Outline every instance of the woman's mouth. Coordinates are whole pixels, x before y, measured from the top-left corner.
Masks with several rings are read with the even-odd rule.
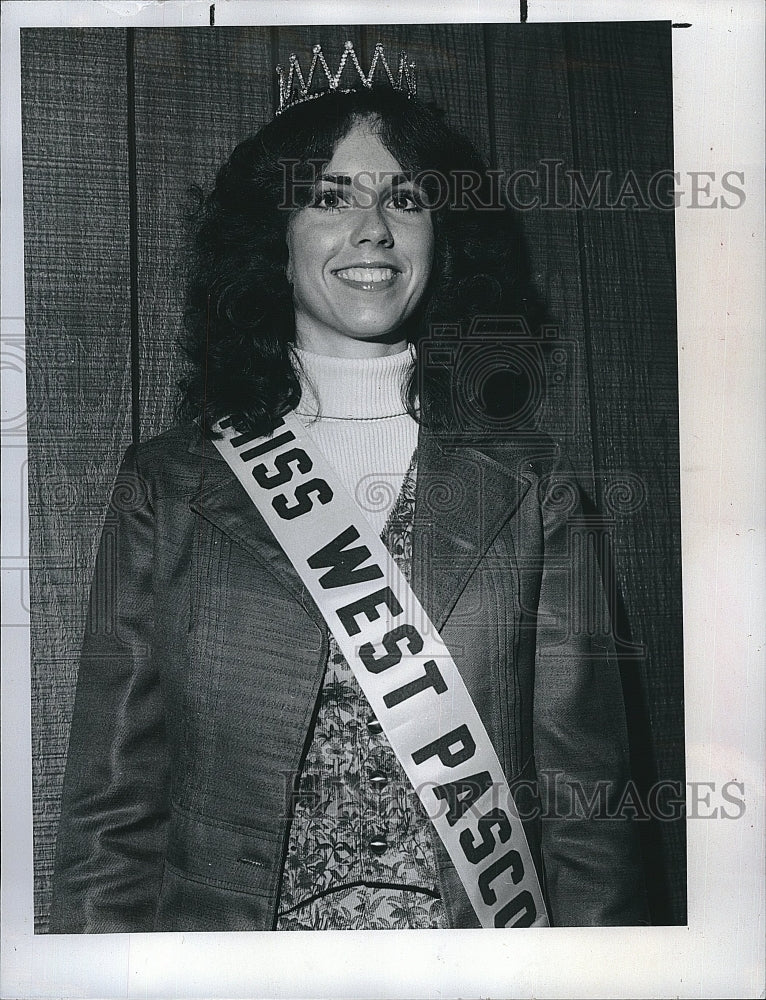
[[[354,266],[337,270],[332,273],[340,280],[351,286],[364,290],[382,290],[391,286],[400,274],[398,270],[387,266],[358,267]]]

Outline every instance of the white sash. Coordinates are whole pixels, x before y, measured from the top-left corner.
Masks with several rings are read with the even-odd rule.
[[[293,413],[286,415],[271,436],[239,435],[225,419],[214,428],[224,436],[213,441],[258,509],[316,603],[447,850],[482,926],[549,926],[546,909],[528,843],[500,762],[452,657],[388,550]]]

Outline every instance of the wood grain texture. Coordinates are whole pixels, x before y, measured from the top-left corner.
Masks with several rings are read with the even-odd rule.
[[[628,198],[622,208],[583,210],[578,214],[586,337],[589,345],[597,499],[601,512],[614,514],[614,557],[623,636],[646,647],[645,656],[624,662],[624,678],[631,697],[634,772],[644,789],[658,778],[684,782],[683,665],[680,548],[680,509],[674,235],[672,211],[653,208],[632,208]],[[615,196],[630,170],[645,193],[653,173],[672,166],[672,109],[670,27],[666,22],[604,25],[568,25],[565,31],[574,151],[578,167],[589,177],[597,170],[609,170]],[[656,923],[685,923],[685,826],[683,820],[644,825],[644,847],[649,868],[650,899]],[[623,499],[613,489],[625,472],[634,477]]]
[[[160,432],[173,422],[178,401],[177,382],[186,366],[176,344],[182,330],[186,274],[187,225],[184,218],[190,206],[189,189],[196,184],[206,193],[212,186],[217,170],[239,141],[256,131],[272,115],[272,69],[268,28],[224,28],[172,30],[141,29],[135,34],[136,124],[136,172],[139,250],[138,270],[140,378],[140,431],[142,439]]]
[[[124,73],[125,33],[118,30],[26,30],[22,33],[23,132],[24,169],[31,606],[33,775],[36,862],[35,927],[45,931],[55,838],[75,680],[96,546],[114,475],[130,436],[130,370],[127,165],[125,90],[115,86],[115,74]]]
[[[549,198],[547,178],[556,174],[552,162],[559,161],[565,169],[574,167],[567,81],[562,69],[565,58],[563,32],[559,25],[487,25],[485,35],[491,77],[494,165],[503,171],[503,188],[518,207],[528,245],[533,279],[548,307],[551,322],[565,355],[560,380],[550,378],[547,385],[546,405],[540,416],[541,427],[562,442],[574,466],[580,486],[594,499],[594,488],[589,392],[576,215]]]
[[[490,140],[489,113],[486,83],[487,78],[483,29],[481,25],[447,23],[418,25],[373,25],[366,28],[367,44],[370,52],[378,39],[383,43],[392,60],[397,57],[400,49],[405,49],[410,59],[415,61],[416,67],[419,99],[434,102],[445,112],[451,124],[469,136],[480,149],[488,151]]]

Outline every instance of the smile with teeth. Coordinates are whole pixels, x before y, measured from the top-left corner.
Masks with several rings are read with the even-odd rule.
[[[399,272],[389,267],[350,267],[334,271],[335,276],[346,282],[359,285],[370,286],[375,285],[383,287],[391,283],[398,276]]]

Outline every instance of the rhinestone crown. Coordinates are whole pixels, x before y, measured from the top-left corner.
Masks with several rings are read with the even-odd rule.
[[[351,41],[346,41],[336,73],[331,72],[320,44],[315,44],[312,49],[312,57],[308,73],[304,76],[297,56],[292,52],[289,57],[289,69],[286,74],[281,64],[276,67],[279,87],[279,105],[276,111],[277,115],[303,102],[319,98],[332,92],[345,93],[354,92],[362,88],[369,89],[376,83],[387,81],[393,89],[405,93],[408,98],[416,97],[415,62],[409,62],[406,52],[400,52],[397,76],[393,73],[386,58],[382,43],[376,43],[368,74],[364,73]],[[356,72],[348,71],[341,85],[345,67],[350,62]]]

